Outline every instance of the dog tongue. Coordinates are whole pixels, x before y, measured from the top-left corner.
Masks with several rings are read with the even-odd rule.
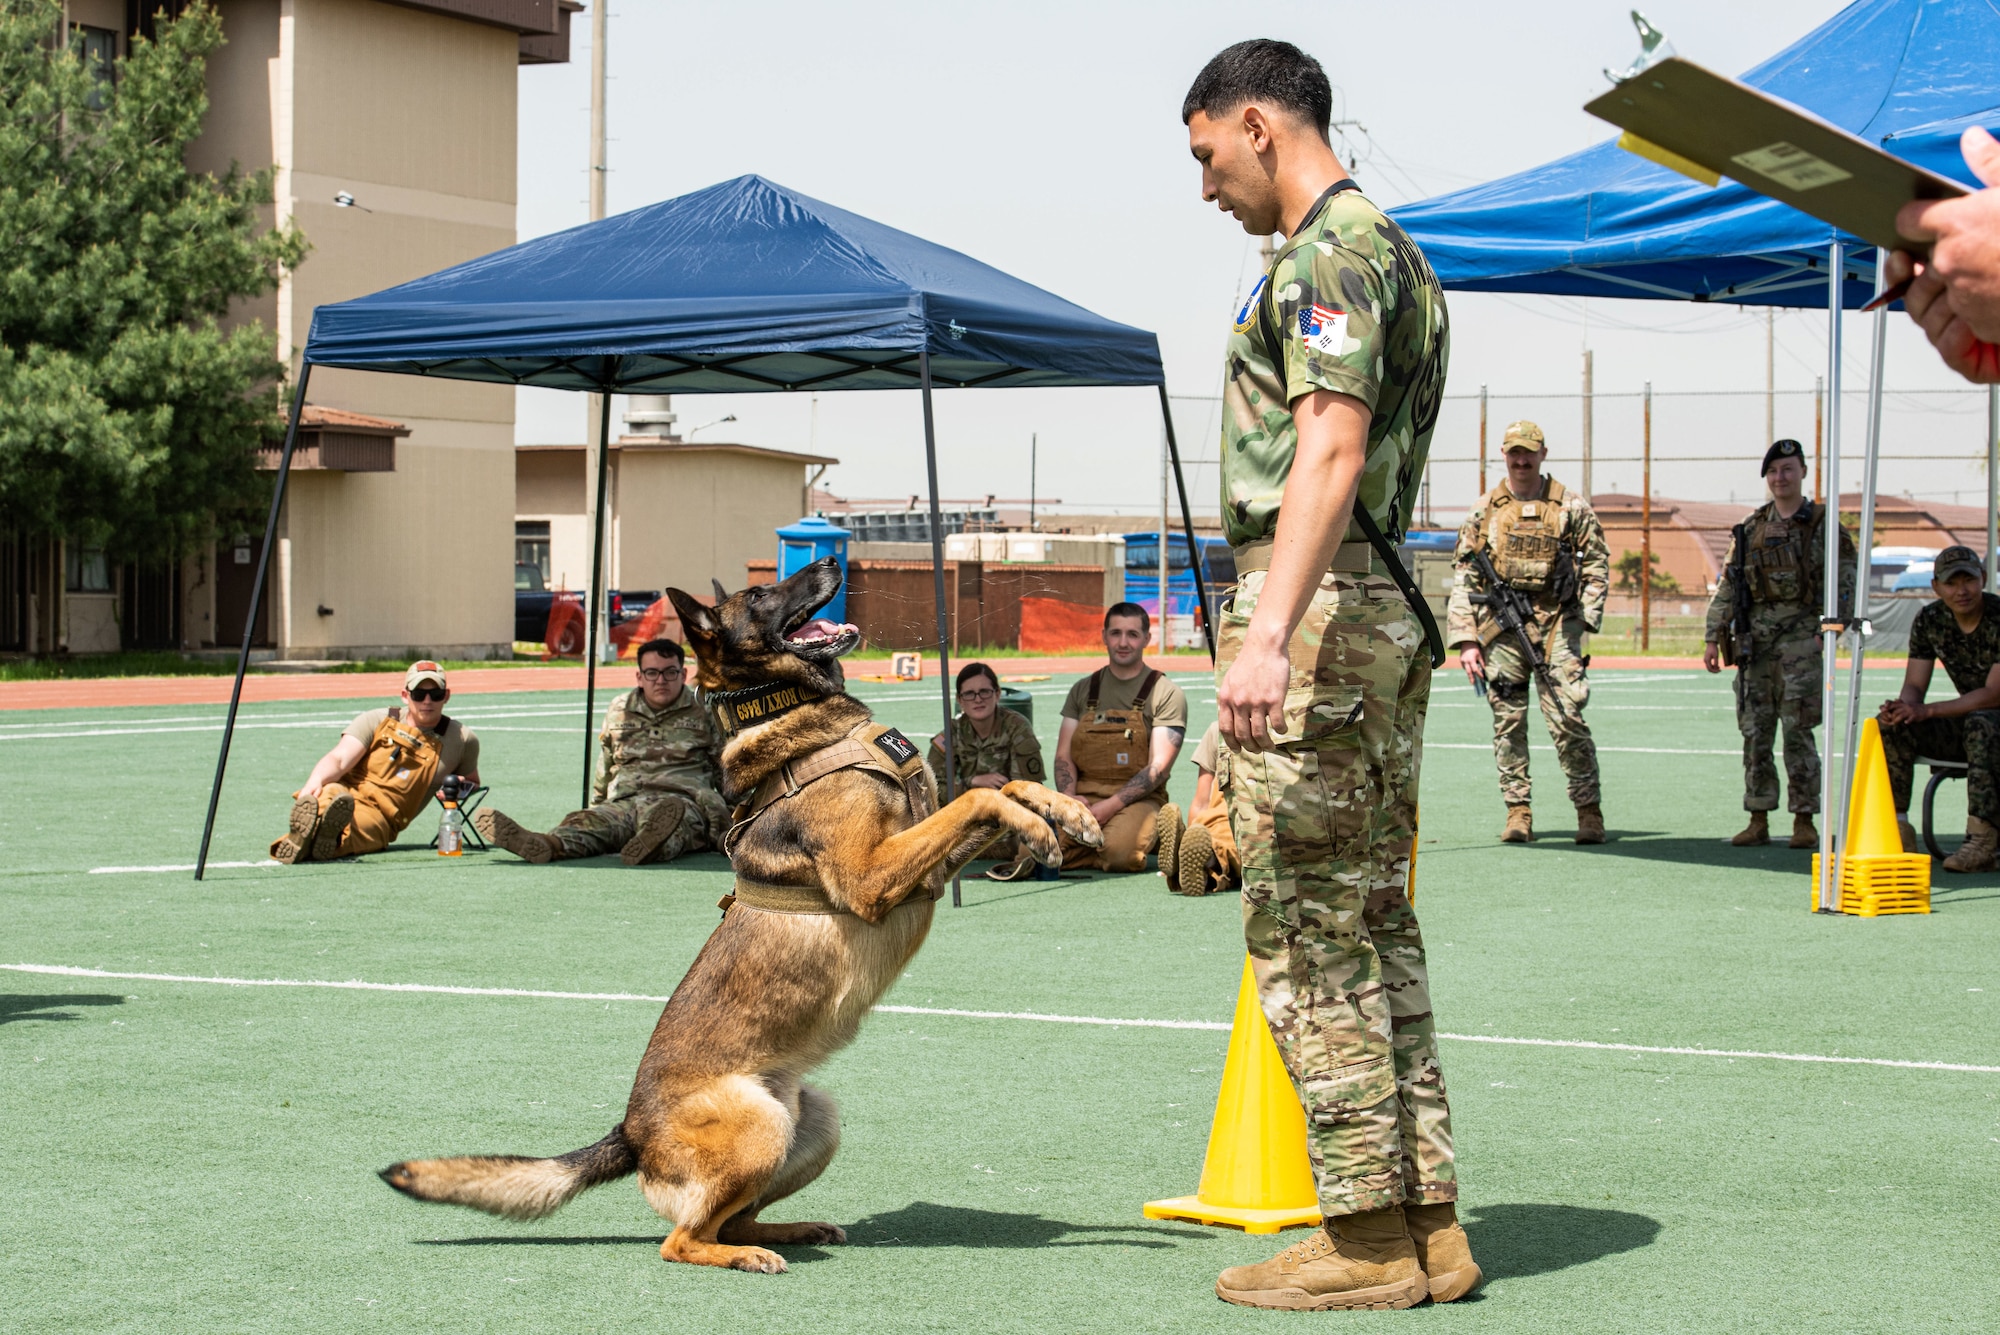
[[[857,629],[850,624],[835,624],[825,619],[815,618],[798,629],[790,638],[796,642],[815,643],[836,638],[842,634]]]

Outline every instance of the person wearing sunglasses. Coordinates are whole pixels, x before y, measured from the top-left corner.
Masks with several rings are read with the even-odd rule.
[[[977,786],[998,789],[1013,780],[1046,781],[1043,750],[1027,718],[1000,706],[999,681],[993,668],[982,662],[971,662],[962,667],[955,678],[959,711],[953,723],[954,792]],[[946,767],[943,732],[932,738],[927,761],[943,790]],[[1015,852],[1012,839],[1004,839],[987,848],[985,855],[1012,862]]]
[[[545,834],[529,830],[497,810],[485,808],[474,816],[474,827],[490,842],[535,864],[618,852],[626,866],[665,862],[683,854],[718,847],[727,828],[729,809],[720,794],[720,736],[709,711],[701,708],[695,691],[687,689],[684,651],[679,643],[665,638],[646,641],[636,653],[635,688],[611,702],[602,728],[590,807],[570,813]]]
[[[471,730],[443,713],[450,694],[444,670],[435,662],[424,659],[409,666],[401,696],[403,704],[366,711],[350,723],[334,748],[322,757],[296,795],[287,834],[270,845],[270,857],[282,863],[319,861],[374,852],[387,847],[429,803],[447,776],[458,775],[473,787],[478,785],[479,740]]]

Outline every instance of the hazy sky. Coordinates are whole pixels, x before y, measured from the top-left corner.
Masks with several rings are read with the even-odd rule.
[[[976,257],[1112,318],[1158,332],[1174,395],[1215,395],[1227,318],[1254,277],[1256,242],[1202,200],[1177,109],[1194,73],[1219,48],[1251,35],[1292,39],[1326,64],[1343,121],[1355,176],[1386,207],[1522,170],[1611,136],[1580,108],[1637,49],[1625,3],[1540,0],[1529,6],[1436,2],[1270,7],[1178,3],[838,4],[693,5],[624,0],[609,11],[609,211],[616,213],[752,172]],[[1676,303],[1453,294],[1450,394],[1574,395],[1586,336],[1596,361],[1597,490],[1638,490],[1638,467],[1607,461],[1637,451],[1638,401],[1608,397],[1654,384],[1656,456],[1743,454],[1745,464],[1659,463],[1655,490],[1698,498],[1751,497],[1764,442],[1763,313]],[[947,497],[1026,497],[1030,433],[1040,434],[1040,491],[1072,508],[1145,510],[1159,503],[1159,422],[1152,390],[971,390],[938,395],[942,490]],[[699,436],[818,451],[840,457],[827,482],[847,497],[899,497],[922,487],[921,425],[916,394],[834,393],[677,397],[683,430],[734,412],[738,421]],[[523,240],[585,221],[590,15],[577,14],[571,64],[521,71],[519,232]],[[1684,55],[1733,74],[1759,62],[1840,10],[1824,0],[1666,0],[1646,7]],[[1885,450],[1974,456],[1982,450],[1983,398],[1892,397]],[[1440,510],[1468,499],[1478,424],[1470,402],[1451,401],[1438,431],[1433,495]],[[1780,390],[1809,391],[1825,360],[1825,312],[1777,316],[1776,379]],[[1495,399],[1490,440],[1515,416],[1541,417],[1559,473],[1575,469],[1577,402]],[[1209,462],[1190,477],[1197,510],[1214,512],[1215,405],[1192,397],[1175,407],[1183,453]],[[550,391],[522,391],[517,436],[523,443],[580,439],[582,399]],[[1965,461],[1885,469],[1883,488],[1977,503],[1983,472]],[[1890,318],[1889,381],[1900,390],[1955,387],[1903,315]],[[1810,392],[1779,399],[1778,432],[1811,438]],[[1848,318],[1850,384],[1863,384],[1869,319]],[[1859,400],[1849,408],[1845,449],[1861,448]],[[1758,391],[1709,401],[1671,398],[1674,391]]]

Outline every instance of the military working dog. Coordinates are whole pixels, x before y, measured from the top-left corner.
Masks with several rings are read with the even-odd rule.
[[[544,1217],[586,1189],[636,1172],[647,1202],[674,1225],[660,1249],[664,1259],[768,1273],[784,1272],[786,1262],[765,1244],[842,1243],[845,1232],[835,1224],[761,1222],[760,1212],[815,1180],[830,1162],[840,1138],[836,1104],[802,1077],[852,1040],[862,1020],[925,940],[942,882],[998,837],[1012,835],[1046,865],[1061,861],[1056,831],[1095,847],[1102,835],[1085,805],[1032,782],[968,790],[937,810],[933,780],[914,746],[846,692],[838,658],[860,642],[857,630],[815,617],[841,585],[839,566],[829,557],[779,583],[718,595],[713,608],[668,589],[698,663],[698,682],[728,737],[722,755],[724,796],[737,806],[727,844],[737,879],[719,923],[663,1010],[639,1068],[624,1119],[596,1144],[555,1157],[475,1156],[401,1162],[381,1172],[385,1182],[407,1195],[522,1219]]]

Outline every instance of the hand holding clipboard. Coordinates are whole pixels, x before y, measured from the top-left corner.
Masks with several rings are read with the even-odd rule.
[[[2000,184],[2000,141],[1975,126],[1967,130],[1960,144],[1968,165],[1988,189],[1950,200],[1918,201],[1907,204],[1897,213],[1897,231],[1929,247],[1928,261],[1898,247],[1885,268],[1886,293],[1901,288],[1906,309],[1923,330],[1946,364],[1973,383],[2000,384],[2000,192],[1990,188]]]

